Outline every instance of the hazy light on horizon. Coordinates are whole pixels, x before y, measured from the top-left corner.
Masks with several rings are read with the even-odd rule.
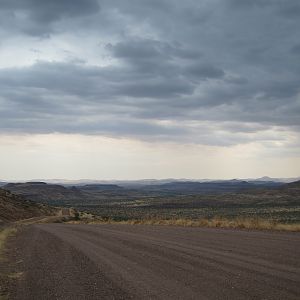
[[[213,179],[252,178],[268,175],[274,177],[291,177],[298,176],[298,168],[299,158],[283,156],[279,154],[270,157],[265,146],[255,142],[249,144],[226,147],[207,146],[194,144],[182,144],[155,142],[146,142],[130,139],[119,139],[85,135],[48,134],[42,135],[1,136],[0,145],[0,151],[1,179],[12,180],[51,179],[57,178],[66,179],[96,179],[100,180],[119,179],[126,180],[152,178],[158,179],[169,178],[183,178],[194,179],[209,178]],[[258,166],[257,161],[261,162]]]

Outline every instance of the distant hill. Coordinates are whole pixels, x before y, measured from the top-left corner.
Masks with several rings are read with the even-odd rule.
[[[87,184],[89,185],[80,186],[76,187],[82,191],[107,191],[122,190],[123,188],[117,185],[113,184]]]
[[[11,222],[23,219],[32,218],[30,217],[47,216],[54,215],[57,213],[57,209],[46,205],[36,203],[32,201],[28,200],[21,196],[15,195],[10,192],[6,190],[0,189],[0,224],[2,223]]]
[[[251,191],[249,192],[252,194],[270,195],[279,196],[285,195],[288,196],[288,195],[292,196],[297,195],[295,196],[300,196],[300,181],[296,181],[294,182],[282,184],[276,187],[271,188],[269,187],[262,187],[262,185],[259,189]]]
[[[254,179],[245,179],[249,182],[270,182],[285,183],[289,183],[294,182],[300,180],[300,178],[299,177],[285,178],[276,178],[265,176],[262,177]]]
[[[293,182],[283,185],[279,190],[279,191],[290,194],[291,195],[300,195],[300,180],[298,181]]]
[[[234,180],[217,181],[203,182],[193,182],[189,181],[183,182],[173,182],[149,187],[144,187],[145,190],[154,191],[162,191],[171,193],[192,194],[212,194],[233,193],[248,190],[254,189],[258,189],[264,187],[268,188],[281,186],[283,184],[271,182],[261,182],[257,183],[234,179]]]
[[[55,184],[48,184],[44,182],[28,182],[24,183],[10,183],[3,186],[3,189],[8,190],[15,194],[20,195],[30,200],[37,202],[51,205],[56,206],[65,206],[69,207],[72,206],[76,203],[78,204],[93,200],[97,202],[107,198],[111,195],[117,194],[123,191],[123,188],[113,184],[92,184],[81,186],[74,186],[66,187],[61,185]]]
[[[8,190],[14,193],[14,194],[21,195],[28,199],[39,202],[46,203],[53,203],[53,204],[62,200],[82,200],[83,196],[80,190],[75,187],[69,188],[59,185],[53,184],[49,184],[42,182],[27,182],[25,183],[9,183],[2,187],[3,189]]]
[[[224,195],[227,202],[227,195],[236,199],[242,196],[230,196],[230,195],[243,193],[243,197],[249,199],[254,195],[254,198],[264,196],[268,197],[278,196],[288,198],[288,194],[300,194],[296,187],[298,183],[288,184],[277,183],[266,181],[262,181],[258,183],[235,179],[229,180],[204,182],[178,181],[161,184],[135,187],[121,187],[115,184],[89,184],[81,186],[73,186],[67,187],[56,184],[48,184],[44,182],[10,183],[4,186],[3,188],[10,191],[15,194],[24,196],[26,199],[41,203],[47,204],[52,206],[77,207],[78,209],[95,206],[138,200],[154,197],[158,198],[165,197],[197,195],[201,196],[212,195],[220,196]]]
[[[299,189],[300,191],[300,180],[294,182],[292,182],[285,185],[284,187],[292,189]]]

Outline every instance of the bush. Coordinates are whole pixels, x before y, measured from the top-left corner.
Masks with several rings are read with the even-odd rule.
[[[78,211],[75,211],[74,215],[74,219],[75,221],[79,221],[80,219],[80,215]]]

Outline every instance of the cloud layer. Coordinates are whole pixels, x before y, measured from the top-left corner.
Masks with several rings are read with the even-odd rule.
[[[0,3],[0,54],[3,58],[0,62],[0,132],[5,133],[74,133],[103,135],[117,137],[132,137],[144,140],[159,140],[214,145],[229,145],[256,141],[280,143],[298,147],[300,120],[300,5],[298,0],[266,0],[244,1],[240,0],[174,1],[168,0],[152,1],[58,0],[47,2],[35,0],[7,0]]]

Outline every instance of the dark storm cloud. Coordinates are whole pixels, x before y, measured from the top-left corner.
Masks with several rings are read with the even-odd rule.
[[[40,132],[78,132],[86,134],[106,134],[116,136],[130,136],[146,139],[157,139],[183,141],[220,145],[234,144],[251,140],[252,136],[273,128],[284,128],[296,132],[300,125],[300,99],[299,32],[300,18],[294,18],[298,13],[298,1],[257,0],[249,1],[235,0],[141,1],[136,0],[110,1],[106,0],[68,1],[9,0],[0,2],[0,33],[4,41],[15,35],[25,40],[33,35],[55,42],[59,35],[72,36],[65,43],[70,42],[77,57],[71,60],[49,61],[41,60],[29,66],[0,68],[0,105],[1,131]],[[43,50],[32,47],[29,40],[29,49],[36,49],[42,60]],[[78,49],[93,53],[93,57],[85,56]],[[84,42],[94,40],[94,46]],[[101,57],[105,57],[105,63],[101,65]]]
[[[229,0],[229,1],[231,8],[236,9],[251,9],[268,10],[274,13],[274,15],[278,15],[282,17],[290,19],[299,18],[300,14],[300,4],[298,0],[287,0],[289,1],[283,0],[250,0],[252,1],[244,0]]]
[[[122,58],[135,60],[138,59],[151,59],[159,57],[165,57],[164,47],[161,43],[150,40],[133,40],[133,41],[117,43],[115,46],[110,45],[109,44],[107,48],[112,50],[113,54],[117,57]]]
[[[38,23],[49,23],[60,19],[64,17],[75,17],[93,14],[99,10],[100,6],[97,0],[54,0],[50,1],[30,0],[2,0],[0,4],[1,11],[2,10],[12,11],[15,16],[20,12],[24,12],[24,17],[30,18],[34,20]]]
[[[279,13],[283,16],[287,17],[288,18],[299,18],[300,14],[300,5],[299,1],[295,0],[293,1],[281,1],[279,9]]]
[[[298,45],[294,45],[291,49],[291,53],[296,55],[300,55],[300,44],[296,44]]]
[[[157,58],[169,60],[176,58],[191,59],[200,59],[203,55],[196,49],[190,49],[181,45],[177,43],[170,43],[162,41],[151,39],[147,39],[139,38],[137,39],[132,39],[120,42],[114,45],[109,44],[105,47],[116,57],[135,61],[140,59],[145,60],[149,60]]]
[[[186,67],[186,72],[188,76],[191,76],[195,78],[203,79],[216,78],[220,78],[224,77],[225,73],[223,70],[212,65],[206,64],[192,64]]]
[[[98,12],[100,8],[99,4],[97,0],[53,0],[49,1],[31,0],[4,0],[0,2],[0,8],[2,19],[1,25],[14,27],[30,35],[43,36],[53,32],[52,23],[67,18],[73,18],[82,17],[94,14]]]

